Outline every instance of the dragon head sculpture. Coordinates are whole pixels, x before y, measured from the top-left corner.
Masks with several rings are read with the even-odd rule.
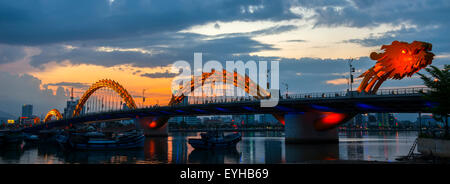
[[[411,43],[394,41],[389,45],[383,45],[380,49],[385,51],[381,53],[372,52],[370,56],[371,60],[377,60],[376,64],[358,77],[365,77],[358,88],[358,93],[363,91],[374,94],[383,82],[388,79],[401,79],[406,76],[411,77],[412,75],[428,65],[432,63],[434,55],[431,51],[432,49],[432,44],[419,41],[414,41]]]

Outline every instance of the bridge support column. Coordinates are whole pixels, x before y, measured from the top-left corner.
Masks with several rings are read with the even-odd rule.
[[[166,123],[162,126],[158,128],[152,128],[152,123],[156,121],[157,118],[155,117],[147,117],[143,118],[140,118],[135,120],[136,122],[136,126],[139,128],[144,130],[144,135],[148,137],[167,137],[168,135],[168,123]]]
[[[319,114],[314,112],[306,112],[303,114],[285,114],[285,142],[288,143],[337,143],[339,139],[338,137],[338,133],[336,128],[330,130],[322,131],[316,131],[314,127],[314,122],[319,116]]]

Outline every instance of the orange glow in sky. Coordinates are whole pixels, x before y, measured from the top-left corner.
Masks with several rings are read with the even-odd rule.
[[[126,88],[128,92],[132,95],[138,107],[152,105],[159,103],[161,105],[166,105],[170,99],[171,95],[170,86],[173,78],[154,78],[142,77],[141,74],[147,73],[164,72],[171,69],[162,67],[154,68],[136,67],[129,65],[122,65],[110,67],[106,67],[95,65],[82,64],[80,65],[73,65],[68,62],[61,64],[50,63],[44,70],[30,73],[30,74],[42,80],[42,85],[54,83],[65,82],[83,83],[90,86],[92,84],[102,79],[111,79],[116,81]],[[74,94],[75,98],[80,98],[86,89],[74,88]],[[143,105],[142,96],[142,92],[145,88],[145,102]],[[48,86],[48,88],[56,91],[57,86]],[[72,88],[69,85],[66,89]]]

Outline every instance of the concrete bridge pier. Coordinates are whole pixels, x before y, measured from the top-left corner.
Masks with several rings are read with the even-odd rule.
[[[143,118],[135,119],[136,126],[139,128],[144,130],[144,135],[147,137],[167,137],[168,135],[168,123],[166,123],[162,126],[158,128],[154,127],[155,126],[156,126],[157,117],[147,117]]]
[[[320,114],[313,112],[306,112],[303,114],[285,114],[285,142],[288,143],[338,143],[339,139],[338,136],[338,132],[336,128],[329,130],[323,131],[319,131],[315,130],[314,125],[314,121],[319,118]]]

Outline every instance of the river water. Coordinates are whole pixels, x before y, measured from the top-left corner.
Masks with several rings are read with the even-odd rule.
[[[407,155],[409,150],[417,136],[417,132],[405,131],[393,131],[377,132],[358,131],[354,132],[339,132],[339,143],[333,144],[285,144],[283,132],[242,132],[243,137],[234,150],[210,151],[195,150],[186,142],[190,138],[199,138],[199,133],[193,132],[187,133],[183,132],[170,133],[168,138],[146,138],[144,148],[129,150],[105,151],[64,151],[56,145],[40,144],[41,145],[23,143],[15,146],[9,145],[0,147],[0,164],[46,164],[85,163],[99,164],[108,163],[148,164],[175,163],[225,163],[229,164],[238,163],[250,164],[257,163],[302,163],[321,160],[356,160],[379,161],[395,162],[397,157]]]

